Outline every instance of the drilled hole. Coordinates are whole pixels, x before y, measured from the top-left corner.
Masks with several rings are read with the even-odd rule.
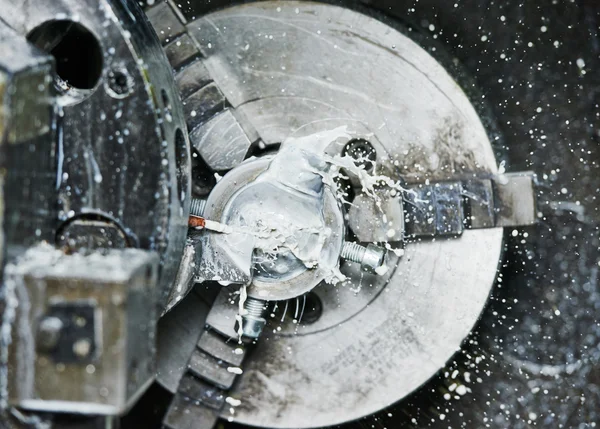
[[[322,302],[317,294],[313,292],[309,292],[306,296],[306,300],[304,306],[304,311],[300,323],[305,324],[311,324],[316,322],[321,317],[323,310]]]
[[[354,139],[347,143],[343,150],[343,154],[350,156],[356,160],[357,160],[356,164],[364,167],[366,171],[370,171],[373,169],[376,158],[376,152],[374,148],[371,143],[366,140],[362,139]]]
[[[28,36],[28,40],[42,50],[52,55],[56,60],[57,85],[60,90],[67,91],[71,89],[88,90],[95,88],[102,74],[103,62],[102,49],[95,36],[81,24],[67,20],[58,20],[45,22],[33,30]]]
[[[126,68],[113,68],[108,74],[108,82],[109,94],[115,98],[125,98],[133,92],[133,79],[130,75]]]

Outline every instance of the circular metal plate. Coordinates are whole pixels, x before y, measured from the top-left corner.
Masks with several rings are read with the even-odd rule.
[[[272,158],[263,156],[262,158],[248,160],[224,176],[217,184],[208,198],[204,215],[208,219],[215,219],[234,228],[250,230],[251,226],[246,224],[244,217],[248,212],[247,208],[255,201],[260,201],[261,207],[271,200],[271,204],[277,204],[284,209],[292,207],[299,212],[303,205],[294,205],[294,196],[287,191],[283,191],[268,181],[256,181],[268,168]],[[325,268],[307,269],[299,260],[300,268],[278,279],[269,279],[255,272],[252,282],[248,288],[248,296],[267,301],[277,301],[290,299],[308,292],[325,279],[328,273]],[[327,240],[320,255],[320,261],[329,260],[327,266],[336,266],[343,243],[344,223],[339,202],[329,189],[324,191],[322,213],[324,222],[332,231]],[[252,239],[247,234],[227,234],[221,238],[227,247],[233,249],[240,246],[240,242]],[[333,248],[333,252],[326,251],[325,248]],[[290,211],[286,216],[292,216]],[[265,190],[264,185],[270,187]],[[268,208],[261,208],[268,212]],[[250,222],[256,221],[253,217]]]
[[[369,16],[330,5],[298,2],[260,2],[218,11],[189,24],[188,30],[208,56],[204,61],[210,73],[237,112],[266,144],[280,143],[290,136],[306,135],[344,125],[350,130],[369,135],[384,147],[396,177],[440,180],[474,172],[497,172],[494,155],[484,127],[465,94],[446,71],[420,47],[398,31]],[[460,346],[480,314],[493,284],[501,249],[502,229],[468,230],[458,239],[407,244],[406,253],[391,272],[389,283],[363,309],[342,322],[320,330],[299,330],[297,335],[277,331],[277,321],[271,320],[271,330],[261,339],[232,395],[243,402],[235,409],[234,420],[250,425],[287,428],[329,426],[370,414],[408,395],[439,370]],[[324,313],[329,305],[345,306],[345,302],[335,302],[335,292],[323,301]],[[354,299],[352,294],[343,294],[345,301]],[[228,408],[222,416],[232,417]]]

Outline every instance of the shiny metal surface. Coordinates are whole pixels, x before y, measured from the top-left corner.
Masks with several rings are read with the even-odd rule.
[[[187,30],[205,55],[203,64],[239,117],[244,118],[243,129],[254,129],[266,146],[343,125],[356,136],[370,140],[377,151],[379,171],[394,178],[447,180],[463,173],[496,173],[496,164],[485,130],[466,96],[442,67],[412,41],[373,18],[332,6],[297,2],[262,2],[222,10],[187,24]],[[356,293],[346,293],[350,288],[342,284],[325,294],[322,330],[272,318],[233,393],[242,400],[233,419],[245,424],[278,427],[313,427],[336,424],[374,412],[416,390],[450,358],[472,327],[484,305],[493,282],[500,253],[502,230],[466,230],[458,240],[410,243],[401,261],[394,260],[385,279],[364,278],[352,286]],[[356,312],[341,310],[348,318],[327,320],[328,309],[352,307],[361,300]],[[221,325],[230,331],[236,307],[224,298],[222,314],[230,321]],[[370,296],[371,285],[380,292]],[[336,301],[344,294],[344,303]]]

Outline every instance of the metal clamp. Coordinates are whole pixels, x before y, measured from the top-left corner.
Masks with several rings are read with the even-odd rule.
[[[475,178],[461,181],[413,185],[404,196],[405,227],[406,226],[405,236],[415,238],[449,237],[461,235],[464,229],[475,229],[499,227],[532,225],[536,221],[537,215],[535,188],[535,175],[531,172],[506,173],[490,178],[479,179]]]

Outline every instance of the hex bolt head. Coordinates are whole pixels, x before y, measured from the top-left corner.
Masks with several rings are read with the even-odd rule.
[[[385,258],[386,252],[385,248],[378,246],[371,243],[367,245],[361,264],[363,268],[376,273],[376,270],[384,265]]]
[[[263,330],[266,324],[266,319],[262,318],[244,317],[242,319],[242,324],[243,336],[252,339],[258,339],[262,333]]]

